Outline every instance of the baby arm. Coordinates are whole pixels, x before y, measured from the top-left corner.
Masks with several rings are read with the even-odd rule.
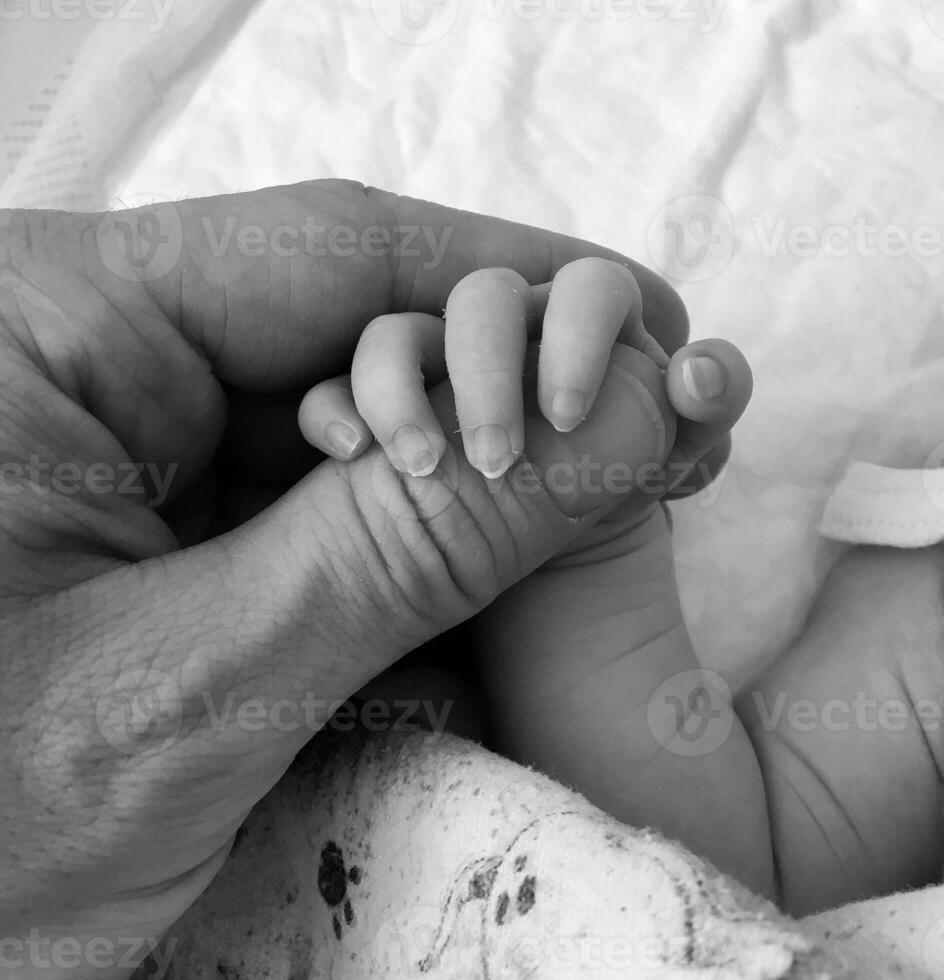
[[[476,623],[477,643],[500,749],[557,777],[628,823],[656,826],[760,891],[801,912],[901,884],[920,883],[929,866],[941,867],[929,828],[930,796],[940,785],[927,738],[864,739],[858,730],[843,742],[824,730],[806,735],[782,727],[790,712],[773,715],[783,695],[800,698],[809,682],[820,698],[842,698],[846,684],[874,691],[877,663],[894,671],[895,645],[876,649],[872,664],[862,661],[856,630],[818,629],[816,617],[804,639],[740,701],[736,714],[721,680],[700,670],[679,607],[666,514],[657,501],[668,486],[638,490],[552,562],[501,597]],[[301,426],[311,442],[340,459],[363,453],[375,434],[398,469],[409,474],[433,473],[448,444],[426,390],[449,374],[463,449],[493,487],[524,450],[525,416],[544,416],[555,428],[529,425],[529,453],[537,437],[543,458],[565,458],[573,474],[580,462],[567,453],[567,431],[591,425],[609,359],[627,359],[668,425],[674,407],[680,422],[671,459],[695,462],[726,433],[749,399],[750,374],[736,350],[718,341],[695,345],[670,361],[643,329],[637,290],[627,269],[590,259],[561,271],[552,293],[501,270],[476,273],[451,295],[446,320],[407,314],[378,321],[363,335],[351,377],[314,388],[301,408]],[[666,461],[637,417],[612,437],[638,443],[635,466]],[[930,689],[939,651],[934,648],[903,693]],[[580,392],[588,421],[560,414],[559,391]],[[340,446],[328,430],[328,420],[344,419],[353,436]],[[911,837],[906,848],[887,835],[889,811]],[[542,347],[528,369],[528,342],[541,333]],[[887,788],[906,787],[906,804]]]
[[[940,881],[944,855],[942,763],[944,759],[944,601],[944,552],[940,547],[911,551],[875,548],[853,549],[832,571],[800,637],[763,675],[740,693],[737,706],[758,754],[767,789],[772,838],[781,875],[784,906],[798,916],[849,902]]]
[[[629,824],[655,826],[798,915],[940,880],[944,851],[942,827],[944,752],[944,551],[901,552],[869,548],[853,552],[835,568],[802,634],[785,654],[740,694],[734,706],[724,680],[700,668],[682,616],[666,515],[656,486],[636,494],[564,553],[497,600],[474,624],[499,749],[556,777]],[[725,429],[746,405],[742,362],[733,350],[717,343],[710,348],[730,386],[707,416],[679,389],[679,373],[668,370],[668,386],[675,409]]]
[[[409,313],[371,323],[356,352],[350,377],[320,385],[307,395],[300,412],[301,428],[313,445],[342,458],[352,453],[331,438],[332,420],[345,419],[357,454],[377,438],[395,467],[408,476],[431,474],[440,464],[448,442],[426,391],[448,374],[455,396],[455,413],[465,454],[495,488],[523,449],[527,416],[530,457],[556,460],[559,466],[542,474],[563,508],[574,517],[605,503],[607,481],[623,479],[622,497],[647,473],[657,484],[633,495],[580,538],[566,554],[502,598],[478,624],[482,671],[497,729],[498,747],[513,757],[536,764],[628,822],[657,825],[769,894],[774,890],[763,786],[749,741],[727,703],[717,699],[731,738],[709,757],[702,751],[673,754],[652,737],[653,723],[667,744],[675,745],[678,704],[686,710],[703,685],[679,609],[665,515],[658,502],[669,487],[659,467],[669,459],[680,473],[724,439],[750,397],[750,371],[737,350],[723,342],[701,342],[669,358],[644,329],[640,289],[627,268],[603,260],[584,260],[563,268],[551,286],[533,287],[505,270],[485,270],[462,281],[449,298],[445,320]],[[615,366],[634,378],[643,400],[629,415],[603,377]],[[659,684],[679,674],[658,720],[645,710]],[[500,459],[480,438],[483,429],[509,451]],[[579,427],[582,448],[595,444],[598,453],[577,453],[568,434]],[[718,821],[736,830],[733,844],[715,834]],[[562,391],[581,412],[560,413]],[[604,459],[621,461],[618,468],[600,464]]]
[[[733,709],[725,683],[698,665],[680,608],[664,508],[625,505],[576,545],[498,599],[476,622],[483,680],[494,708],[499,748],[519,761],[534,764],[633,826],[655,826],[798,915],[940,880],[944,851],[942,778],[944,697],[944,553],[940,548],[914,552],[862,548],[849,554],[833,571],[802,634],[780,659],[741,692]]]
[[[775,871],[764,784],[757,756],[720,677],[701,670],[682,617],[666,514],[657,502],[641,510],[625,506],[581,542],[500,597],[475,623],[484,684],[494,711],[497,747],[517,760],[529,763],[586,795],[593,802],[632,826],[654,826],[768,897],[776,897]]]

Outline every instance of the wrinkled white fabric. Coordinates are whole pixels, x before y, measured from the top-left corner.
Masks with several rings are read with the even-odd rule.
[[[150,147],[168,119],[189,97],[200,78],[251,12],[251,0],[187,0],[4,0],[0,7],[0,206],[95,210],[122,204],[113,197],[116,187]]]
[[[944,541],[944,469],[930,468],[915,470],[896,469],[854,462],[827,503],[820,526],[822,534],[837,540],[860,544],[872,544],[903,548],[929,547]]]

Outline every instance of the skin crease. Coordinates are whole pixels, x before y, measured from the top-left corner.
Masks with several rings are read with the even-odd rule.
[[[213,880],[244,817],[286,769],[308,734],[209,727],[201,693],[276,701],[310,688],[329,701],[348,696],[410,650],[474,615],[565,548],[573,569],[583,548],[646,556],[651,543],[664,555],[668,531],[651,522],[610,520],[597,535],[589,533],[599,514],[574,525],[545,493],[492,492],[466,463],[440,508],[373,451],[350,465],[318,462],[295,429],[300,392],[348,367],[362,328],[378,315],[414,310],[437,316],[462,277],[482,267],[511,266],[532,285],[546,283],[568,262],[591,255],[627,261],[585,243],[332,181],[178,205],[184,254],[165,276],[143,283],[103,265],[100,216],[5,212],[0,233],[0,455],[21,466],[37,453],[44,461],[120,467],[137,461],[177,468],[168,506],[157,514],[142,491],[50,494],[26,477],[0,499],[0,647],[6,654],[0,734],[3,851],[14,859],[0,881],[0,933],[13,937],[38,926],[48,933],[84,937],[166,929]],[[290,215],[314,216],[320,224],[452,227],[453,241],[438,268],[359,253],[348,260],[211,253],[204,225],[233,216],[275,229]],[[898,740],[886,764],[905,775],[898,787],[913,806],[899,811],[898,830],[933,855],[925,825],[930,767],[924,746]],[[670,355],[685,342],[688,323],[671,289],[634,264],[648,329]],[[816,840],[791,817],[788,790],[803,783],[773,756],[765,760],[778,853]],[[671,451],[692,465],[723,440],[733,419],[694,423],[682,418]],[[177,711],[137,742],[121,728],[129,697],[167,693]],[[798,902],[818,899],[812,868],[798,863],[797,879],[784,888]],[[918,875],[890,852],[882,866],[883,883]],[[651,592],[653,616],[678,600],[673,581]],[[907,683],[930,684],[934,659],[929,649],[923,673]],[[813,667],[800,657],[787,681],[806,678]],[[855,744],[839,766],[864,758]],[[859,801],[842,799],[838,821]],[[390,522],[391,504],[404,518]]]
[[[500,752],[548,773],[633,826],[655,826],[798,915],[936,880],[944,856],[934,804],[942,802],[937,727],[924,734],[914,714],[904,724],[834,723],[834,713],[872,702],[888,711],[941,697],[939,556],[934,552],[907,556],[893,601],[875,570],[891,566],[895,558],[881,552],[840,563],[800,642],[740,696],[735,714],[726,691],[712,691],[703,750],[696,744],[667,745],[654,735],[659,723],[672,730],[674,718],[660,718],[653,706],[693,705],[694,723],[700,720],[697,698],[705,683],[679,606],[665,509],[628,501],[543,568],[498,598],[472,625],[479,668],[477,693],[469,693],[467,669],[451,684],[439,678],[441,707],[458,704],[467,736],[487,740]],[[355,397],[331,404],[331,382],[310,394],[311,403],[356,426],[381,413],[422,424],[421,390],[402,366],[416,363],[420,345],[428,372],[440,378],[444,327],[428,325],[422,339],[386,320],[383,327],[384,356],[372,359],[372,385],[355,386]],[[562,270],[555,281],[556,302],[578,323],[584,362],[606,363],[613,331],[607,309],[582,300],[585,290],[600,290],[611,303],[610,263],[586,259]],[[749,398],[749,373],[736,351],[714,341],[687,349],[686,354],[713,356],[729,386],[720,402],[695,404],[684,383],[687,364],[678,354],[669,365],[665,384],[674,406],[708,426],[732,422]],[[473,363],[487,358],[491,337],[515,332],[518,313],[493,302],[475,303],[470,295],[467,315],[445,321],[445,348],[451,332],[476,336],[475,309],[485,324]],[[418,667],[407,665],[369,687],[370,698],[422,689]],[[498,269],[461,284],[489,295],[507,290],[508,274]],[[492,729],[469,724],[476,698],[488,704]],[[505,405],[492,390],[491,418],[515,417],[515,400]],[[795,708],[811,710],[822,712],[821,725],[793,721]],[[855,600],[871,615],[830,614],[830,602],[845,611]],[[874,778],[874,759],[884,759],[890,783]],[[634,319],[630,300],[613,308],[618,318]],[[545,426],[536,441],[566,439]],[[454,356],[450,375],[470,368]],[[376,346],[375,334],[367,333],[360,347]],[[889,786],[907,789],[904,802]],[[636,349],[650,349],[637,333]],[[463,384],[479,381],[474,369]],[[902,818],[911,832],[900,836]]]
[[[442,310],[454,285],[483,262],[508,261],[531,283],[545,282],[573,258],[614,254],[571,239],[332,181],[178,205],[183,254],[164,277],[141,282],[120,266],[115,216],[6,211],[0,217],[0,439],[6,493],[0,495],[0,648],[7,654],[0,732],[3,853],[16,856],[0,880],[2,935],[17,936],[39,927],[47,936],[104,937],[135,929],[161,933],[203,892],[221,865],[242,819],[279,777],[311,732],[246,732],[235,720],[212,729],[203,695],[274,703],[312,689],[328,703],[349,695],[403,654],[470,616],[569,542],[587,522],[576,525],[542,492],[494,497],[466,466],[445,510],[434,515],[377,454],[346,467],[320,461],[296,432],[299,391],[347,365],[366,322],[387,312]],[[204,226],[232,218],[274,229],[294,214],[328,226],[423,225],[452,230],[452,243],[439,267],[363,253],[327,264],[313,256],[212,254]],[[149,507],[147,485],[93,487],[82,481],[74,492],[48,493],[51,468],[65,463],[119,473],[140,461],[174,473],[168,503],[159,513]],[[688,324],[674,294],[657,277],[634,265],[659,343],[671,350],[683,343]],[[170,706],[140,739],[126,731],[127,707]],[[390,502],[403,508],[404,522],[389,523]],[[125,227],[145,227],[140,215],[121,215]],[[35,455],[44,468],[35,479],[27,466]]]

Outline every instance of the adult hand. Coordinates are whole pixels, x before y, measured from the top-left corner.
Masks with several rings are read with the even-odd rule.
[[[305,448],[295,425],[299,391],[345,367],[363,327],[378,315],[406,310],[440,313],[454,284],[477,267],[510,266],[534,284],[551,280],[559,266],[586,255],[618,256],[580,241],[331,180],[107,215],[6,211],[0,223],[0,534],[0,646],[3,656],[0,816],[5,864],[0,880],[0,926],[6,963],[20,955],[20,975],[57,976],[26,955],[30,936],[97,949],[99,977],[131,972],[106,952],[132,936],[159,937],[206,887],[223,862],[239,824],[337,704],[406,652],[475,613],[574,539],[588,522],[573,522],[540,487],[494,493],[458,456],[449,478],[403,479],[376,451],[349,465],[320,461]],[[688,326],[679,299],[656,276],[633,264],[643,292],[647,328],[669,353],[684,343]]]

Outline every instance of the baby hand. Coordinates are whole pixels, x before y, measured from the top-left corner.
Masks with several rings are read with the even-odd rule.
[[[349,377],[333,379],[316,386],[304,400],[300,413],[301,430],[313,445],[337,459],[347,460],[363,454],[375,437],[399,472],[425,477],[436,469],[446,448],[446,439],[426,392],[448,376],[452,384],[464,449],[469,462],[490,480],[503,476],[524,450],[525,409],[523,385],[529,341],[540,339],[535,398],[541,414],[561,433],[571,432],[587,418],[598,398],[614,345],[620,343],[645,353],[660,369],[667,369],[670,359],[643,326],[641,291],[629,268],[609,260],[585,259],[564,266],[551,284],[532,287],[518,274],[504,269],[479,270],[460,282],[449,297],[444,320],[417,312],[385,316],[372,322],[361,337]],[[708,390],[722,381],[710,368],[698,381]]]
[[[448,299],[445,319],[404,313],[372,322],[360,340],[350,378],[327,381],[307,394],[299,419],[309,441],[339,459],[361,454],[376,436],[394,467],[415,477],[434,473],[448,443],[438,420],[458,416],[463,447],[471,465],[490,479],[502,476],[527,446],[528,460],[562,465],[568,474],[579,473],[587,455],[600,472],[608,461],[631,462],[632,486],[622,494],[563,492],[549,480],[547,488],[565,514],[577,517],[608,503],[605,518],[586,527],[555,560],[504,593],[474,624],[475,649],[498,750],[545,770],[628,823],[657,825],[764,891],[771,891],[770,846],[757,763],[746,734],[738,725],[723,749],[706,759],[667,751],[651,730],[646,704],[667,680],[681,678],[671,694],[687,705],[701,684],[698,663],[682,619],[666,519],[658,504],[672,487],[667,477],[643,487],[638,475],[649,465],[682,475],[724,440],[750,398],[751,372],[737,349],[723,341],[702,341],[677,351],[670,359],[644,328],[639,288],[629,269],[608,260],[585,259],[562,268],[552,286],[531,287],[517,274],[501,269],[479,271],[459,282]],[[426,392],[448,375],[454,393],[455,409]],[[693,826],[688,799],[713,799]],[[640,396],[629,401],[614,376],[620,377]],[[719,783],[731,785],[731,795],[712,794]],[[345,448],[334,440],[341,430],[351,433]],[[735,832],[720,837],[719,825]]]

